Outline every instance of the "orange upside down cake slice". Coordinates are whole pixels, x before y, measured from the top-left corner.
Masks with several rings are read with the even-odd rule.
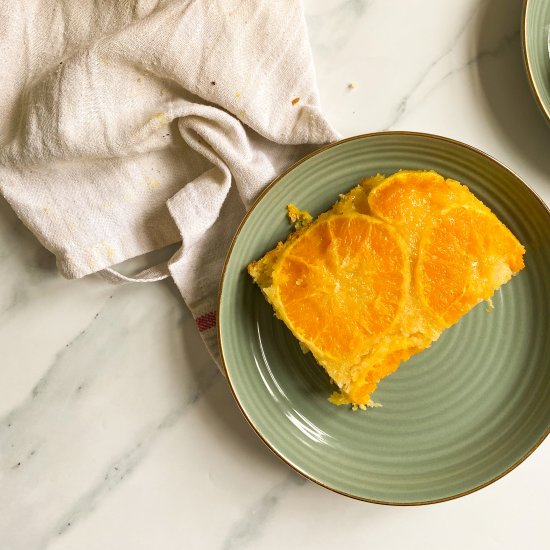
[[[481,301],[490,299],[494,292],[524,267],[524,248],[510,231],[466,186],[431,171],[400,171],[387,178],[378,175],[364,181],[339,199],[332,208],[313,221],[309,214],[289,204],[289,216],[296,229],[287,240],[248,266],[248,271],[274,309],[276,316],[282,320],[299,341],[303,349],[311,352],[340,389],[329,398],[333,403],[360,406],[374,406],[371,396],[380,380],[396,370],[402,362],[431,345],[441,334]]]

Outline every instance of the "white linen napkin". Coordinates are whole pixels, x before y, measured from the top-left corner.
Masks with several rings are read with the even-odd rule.
[[[217,357],[215,305],[221,267],[233,232],[253,199],[278,173],[319,145],[338,138],[321,113],[303,12],[299,0],[142,0],[119,2],[88,0],[28,0],[21,2],[3,1],[0,23],[1,80],[0,91],[0,191],[42,244],[56,255],[58,268],[67,278],[78,278],[98,271],[115,280],[135,280],[119,276],[111,265],[182,240],[182,247],[167,265],[213,356]],[[138,275],[137,280],[157,280],[165,276],[166,264]]]

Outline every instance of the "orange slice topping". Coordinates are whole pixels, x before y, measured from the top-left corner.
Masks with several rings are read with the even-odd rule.
[[[273,273],[273,284],[278,287],[283,314],[292,330],[301,336],[308,345],[332,357],[337,357],[349,364],[357,362],[372,346],[372,340],[389,329],[400,313],[409,284],[408,259],[403,240],[392,227],[366,215],[354,214],[327,218],[308,229],[282,255]]]
[[[491,297],[495,289],[508,281],[513,274],[524,267],[523,256],[524,249],[514,236],[494,215],[465,206],[461,206],[448,209],[435,219],[433,224],[427,231],[421,243],[417,271],[417,278],[421,295],[428,307],[442,319],[447,326],[454,323],[478,303]]]

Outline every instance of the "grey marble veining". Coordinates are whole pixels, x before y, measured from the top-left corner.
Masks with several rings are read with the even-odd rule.
[[[307,21],[310,41],[317,55],[332,57],[347,44],[352,34],[360,29],[361,19],[371,2],[367,0],[344,0],[339,2],[320,2],[311,6],[312,10],[308,15]]]
[[[95,439],[108,429],[94,418],[94,408],[110,395],[115,399],[118,391],[110,391],[110,386],[124,383],[124,376],[138,374],[139,370],[121,358],[120,349],[138,347],[137,339],[143,337],[139,330],[140,325],[147,328],[170,319],[183,330],[194,330],[193,321],[187,316],[182,327],[179,321],[182,317],[181,304],[175,301],[166,308],[141,308],[135,313],[130,288],[123,288],[111,295],[83,329],[56,354],[51,364],[31,389],[26,399],[0,421],[1,466],[7,472],[3,479],[3,496],[14,500],[32,485],[36,494],[33,501],[12,512],[6,511],[0,517],[0,532],[14,528],[21,522],[22,515],[31,514],[35,507],[47,509],[55,479],[68,474],[80,474],[81,468],[77,462],[63,462],[86,450],[92,452],[98,468],[88,469],[89,475],[80,482],[68,485],[56,496],[65,503],[63,512],[43,522],[37,540],[48,539],[63,532],[91,510],[135,468],[161,431],[168,429],[184,415],[220,375],[217,369],[210,363],[203,365],[194,384],[185,388],[172,404],[168,399],[164,407],[159,407],[122,434],[126,438],[116,448],[95,449]],[[39,476],[40,471],[48,472],[46,479]],[[84,426],[90,431],[84,434],[79,433]]]
[[[228,535],[225,539],[223,545],[223,550],[235,550],[248,547],[254,547],[254,543],[267,522],[271,519],[274,509],[282,504],[288,492],[301,486],[307,481],[291,471],[281,482],[276,484],[269,489],[251,508],[247,510],[244,516],[232,526]]]
[[[467,13],[464,21],[461,21],[457,31],[452,33],[448,39],[448,43],[442,52],[432,60],[414,83],[411,89],[403,96],[398,105],[393,119],[388,125],[384,127],[384,130],[390,130],[398,123],[407,110],[410,102],[414,100],[416,92],[420,89],[425,82],[429,80],[431,83],[431,89],[426,91],[418,101],[423,101],[433,88],[438,85],[455,72],[465,67],[478,60],[482,54],[478,51],[475,57],[466,61],[460,67],[447,70],[442,77],[438,75],[430,79],[431,73],[436,73],[438,66],[442,65],[459,45],[461,40],[472,26],[474,21],[488,4],[488,0],[483,0],[473,5],[471,11]]]
[[[243,420],[222,377],[204,349],[189,312],[171,283],[115,287],[95,277],[69,282],[57,275],[53,258],[23,227],[4,201],[0,204],[0,550],[194,549],[293,548],[297,541],[306,548],[367,545],[380,548],[538,548],[548,538],[547,512],[550,507],[550,447],[547,441],[527,462],[499,482],[471,496],[437,506],[407,509],[389,508],[357,502],[329,492],[301,478],[267,450]],[[417,0],[306,0],[304,4],[324,109],[332,123],[344,136],[389,128],[435,132],[463,140],[490,152],[520,173],[548,202],[550,198],[550,131],[538,112],[525,78],[519,42],[520,3],[513,0]]]
[[[188,396],[187,400],[176,409],[168,412],[157,424],[149,428],[141,434],[129,449],[124,450],[123,454],[106,466],[104,476],[99,478],[93,486],[73,503],[71,509],[59,520],[51,533],[46,535],[41,545],[47,546],[47,542],[56,536],[62,534],[101,505],[101,501],[108,496],[111,491],[138,467],[141,461],[159,436],[164,430],[168,430],[178,422],[213,384],[220,381],[221,376],[218,370],[214,368],[206,368],[201,376],[195,391]]]

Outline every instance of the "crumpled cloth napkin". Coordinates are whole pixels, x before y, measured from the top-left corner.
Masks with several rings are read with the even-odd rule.
[[[114,280],[159,280],[169,271],[193,314],[210,352],[217,358],[215,306],[221,269],[232,234],[253,200],[271,179],[311,150],[338,137],[321,113],[302,7],[299,0],[140,0],[117,2],[90,0],[3,0],[0,21],[0,50],[2,54],[0,93],[0,191],[41,243],[56,255],[59,271],[68,278],[79,278],[97,271]],[[183,245],[167,265],[153,268],[134,278],[123,277],[109,266],[181,240]]]

